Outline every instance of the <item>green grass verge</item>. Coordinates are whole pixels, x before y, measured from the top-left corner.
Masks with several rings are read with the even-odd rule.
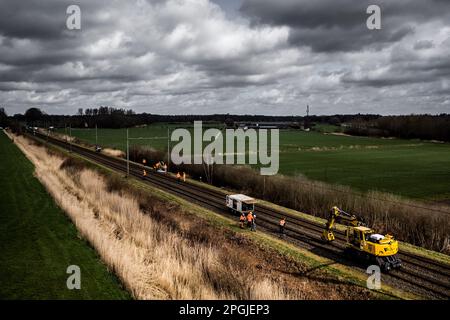
[[[114,275],[109,272],[96,253],[85,240],[81,239],[75,227],[46,191],[37,178],[33,177],[34,167],[2,131],[0,137],[0,184],[2,190],[0,194],[0,299],[130,299],[130,295],[123,289]],[[68,265],[78,265],[81,270],[81,290],[67,290],[66,281],[69,276],[66,272]]]

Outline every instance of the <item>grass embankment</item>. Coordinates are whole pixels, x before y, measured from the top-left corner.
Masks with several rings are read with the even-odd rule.
[[[130,298],[129,294],[123,290],[114,275],[109,272],[96,253],[85,241],[80,238],[76,229],[61,209],[57,206],[41,184],[34,176],[34,167],[4,133],[0,131],[0,184],[1,188],[0,197],[0,299],[125,299]],[[69,276],[66,272],[69,265],[78,265],[81,270],[81,290],[68,290],[65,282]]]
[[[24,141],[27,152],[35,153],[34,159],[47,169],[45,179],[57,180],[48,176],[65,177],[57,181],[64,184],[53,190],[52,184],[44,183],[51,190],[75,220],[80,231],[90,241],[110,267],[115,271],[130,290],[138,298],[156,298],[171,299],[175,298],[200,299],[208,298],[269,299],[359,299],[386,298],[393,294],[397,297],[405,297],[401,293],[385,288],[385,294],[366,289],[364,275],[355,275],[348,268],[331,265],[328,261],[262,233],[253,234],[239,229],[233,221],[151,187],[135,179],[126,180],[106,168],[98,169],[101,173],[88,169],[85,161],[64,160],[60,157],[50,155],[41,147],[27,145]],[[65,196],[59,195],[62,189]]]

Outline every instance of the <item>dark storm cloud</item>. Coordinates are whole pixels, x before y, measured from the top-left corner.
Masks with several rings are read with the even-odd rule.
[[[401,26],[392,30],[394,31],[368,32],[366,26],[361,24],[355,27],[344,30],[338,27],[319,27],[311,29],[304,29],[300,28],[291,30],[290,39],[291,44],[302,46],[310,46],[315,52],[357,51],[363,48],[368,47],[377,50],[382,49],[385,45],[397,42],[407,35],[413,32],[413,28],[409,26]]]
[[[415,24],[425,22],[436,19],[446,21],[450,18],[450,2],[442,0],[423,1],[419,0],[364,0],[360,1],[348,0],[318,0],[314,1],[304,0],[280,0],[276,1],[264,0],[244,0],[241,11],[252,19],[254,24],[266,24],[278,26],[287,26],[291,27],[290,40],[291,44],[299,46],[309,46],[316,52],[356,51],[369,47],[380,50],[383,46],[397,42],[409,34],[413,33]],[[369,31],[366,26],[366,21],[369,16],[366,12],[367,7],[373,4],[380,6],[382,15],[382,30]]]
[[[433,47],[434,46],[432,41],[428,40],[418,40],[414,45],[414,49],[416,50],[429,49]]]
[[[5,0],[0,2],[0,32],[3,36],[24,39],[41,39],[46,40],[51,39],[60,38],[64,29],[65,23],[65,16],[57,13],[66,11],[67,6],[64,1],[59,2],[37,1],[23,1]]]
[[[69,61],[76,61],[85,57],[84,48],[97,38],[99,33],[107,34],[110,27],[116,25],[112,17],[105,19],[99,18],[103,10],[116,1],[102,0],[98,1],[82,0],[52,0],[30,1],[2,0],[0,4],[0,63],[16,66],[40,66],[59,65]],[[82,9],[82,31],[68,30],[66,26],[67,15],[66,10],[71,5],[79,5]],[[93,36],[92,29],[98,34]]]
[[[66,9],[71,5],[78,5],[84,8],[83,13],[83,20],[86,25],[97,25],[96,20],[93,14],[109,3],[105,0],[97,1],[80,0],[76,1],[70,0],[48,1],[50,0],[32,1],[2,0],[0,3],[0,34],[6,37],[11,37],[21,39],[25,39],[52,40],[66,38],[70,35],[66,27]]]

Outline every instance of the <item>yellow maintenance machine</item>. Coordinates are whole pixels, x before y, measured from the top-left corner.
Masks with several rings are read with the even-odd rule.
[[[398,241],[394,239],[392,235],[383,235],[375,233],[372,229],[365,226],[361,219],[354,215],[348,213],[335,206],[332,209],[329,217],[325,225],[325,229],[322,235],[322,239],[328,242],[335,240],[335,236],[333,232],[333,227],[336,221],[347,226],[346,235],[346,242],[347,250],[351,255],[371,263],[377,264],[385,271],[401,267],[401,260],[397,257],[398,247]]]

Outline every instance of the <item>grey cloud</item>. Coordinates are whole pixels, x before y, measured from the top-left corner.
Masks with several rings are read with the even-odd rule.
[[[429,40],[418,40],[414,45],[414,49],[416,50],[429,49],[434,47],[433,42]]]
[[[432,19],[447,21],[450,16],[450,6],[448,2],[441,0],[424,1],[420,0],[399,0],[395,1],[385,0],[367,0],[363,1],[345,0],[318,0],[314,1],[302,0],[280,0],[276,1],[264,0],[244,0],[240,11],[250,17],[255,24],[283,25],[291,27],[290,43],[294,45],[307,46],[318,52],[355,51],[370,47],[374,49],[380,49],[385,46],[396,42],[414,31],[410,24],[426,22]],[[366,26],[367,17],[366,10],[368,6],[373,4],[380,5],[382,16],[382,30],[369,31]]]
[[[357,51],[367,47],[373,49],[378,50],[382,49],[385,45],[397,42],[407,35],[413,32],[413,28],[409,26],[403,26],[392,31],[372,32],[367,30],[365,24],[346,30],[334,27],[330,29],[326,29],[322,27],[311,29],[292,29],[290,36],[290,41],[293,45],[304,46],[310,46],[314,51],[321,52],[352,51]]]

